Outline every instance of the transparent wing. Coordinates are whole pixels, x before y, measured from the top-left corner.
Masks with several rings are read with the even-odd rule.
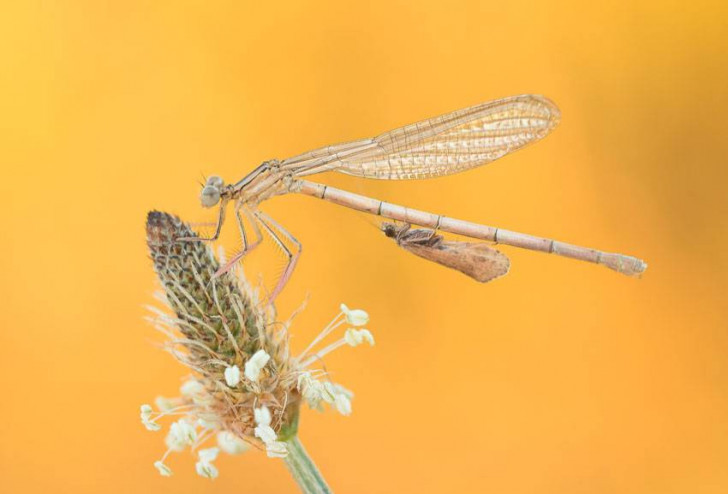
[[[318,149],[283,161],[282,166],[292,169],[298,177],[331,170],[368,178],[387,179],[410,179],[436,177],[456,173],[485,164],[521,148],[546,136],[559,122],[560,114],[554,103],[544,97],[536,95],[521,95],[493,101],[436,117],[390,131],[373,138],[359,140]]]

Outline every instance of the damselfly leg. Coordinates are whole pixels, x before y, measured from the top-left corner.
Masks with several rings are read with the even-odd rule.
[[[284,228],[264,212],[257,209],[254,214],[266,231],[276,243],[283,251],[288,259],[287,264],[273,291],[268,298],[272,304],[290,278],[296,266],[302,250],[300,242]],[[293,251],[287,246],[285,240],[289,241],[293,246]]]
[[[210,242],[215,241],[220,237],[221,229],[225,219],[225,214],[227,203],[226,199],[220,203],[218,215],[214,233],[211,237],[182,237],[177,240],[180,241],[208,241]]]
[[[239,252],[232,256],[230,260],[216,272],[214,276],[216,277],[228,271],[248,253],[254,249],[262,242],[263,238],[257,223],[257,219],[248,208],[241,204],[236,203],[235,208],[236,221],[237,221],[243,243],[243,249]],[[256,238],[254,242],[249,244],[243,218],[240,211],[246,216],[254,231]]]

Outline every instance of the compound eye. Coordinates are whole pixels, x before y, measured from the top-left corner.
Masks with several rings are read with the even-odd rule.
[[[206,185],[214,187],[220,189],[223,187],[224,183],[223,179],[221,177],[217,176],[210,176],[207,180]]]
[[[219,202],[220,198],[220,190],[216,187],[210,185],[206,185],[202,190],[200,198],[203,207],[209,208],[215,206]]]

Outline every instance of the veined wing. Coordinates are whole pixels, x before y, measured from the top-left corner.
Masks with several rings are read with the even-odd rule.
[[[331,170],[368,178],[387,179],[410,179],[436,177],[456,173],[485,164],[521,148],[546,136],[559,122],[560,114],[554,103],[544,97],[536,95],[521,95],[493,101],[449,113],[390,131],[373,138],[359,140],[318,149],[283,161],[282,166],[291,168],[298,177]]]

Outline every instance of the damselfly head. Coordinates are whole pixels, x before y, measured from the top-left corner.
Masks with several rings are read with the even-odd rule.
[[[210,208],[216,205],[220,200],[222,192],[224,186],[224,182],[222,178],[218,176],[210,176],[207,180],[201,192],[200,199],[203,207]]]

